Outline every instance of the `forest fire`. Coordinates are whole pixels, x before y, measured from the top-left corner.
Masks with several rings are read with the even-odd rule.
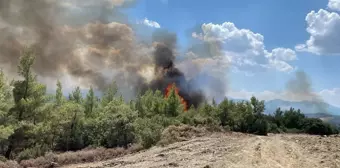
[[[179,88],[176,87],[175,83],[171,83],[173,84],[168,84],[168,85],[165,91],[165,98],[167,98],[170,94],[170,92],[173,86],[175,87],[175,92],[177,96],[179,96],[181,103],[184,107],[184,111],[187,111],[187,103],[184,99],[184,98],[179,95]]]

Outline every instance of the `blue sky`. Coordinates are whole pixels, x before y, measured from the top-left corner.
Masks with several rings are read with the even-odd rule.
[[[266,99],[281,98],[284,91],[286,82],[293,77],[296,69],[304,70],[309,76],[312,82],[314,91],[331,104],[340,106],[340,88],[340,78],[337,77],[340,71],[339,63],[340,63],[340,46],[336,47],[340,42],[340,17],[338,12],[340,9],[340,0],[263,0],[259,1],[249,0],[212,0],[208,1],[198,0],[139,0],[135,6],[127,11],[130,21],[148,19],[149,23],[156,23],[160,27],[168,30],[177,34],[179,46],[185,48],[194,38],[192,35],[198,28],[203,29],[205,23],[206,32],[200,35],[201,39],[206,40],[209,38],[221,38],[230,46],[238,45],[243,43],[240,50],[255,40],[251,38],[236,39],[239,41],[232,41],[239,37],[231,34],[236,32],[236,34],[243,30],[244,36],[258,34],[264,38],[257,38],[264,49],[250,48],[260,52],[266,52],[255,58],[251,56],[245,58],[252,61],[253,63],[270,67],[264,70],[254,66],[240,66],[233,62],[236,59],[242,62],[241,57],[246,54],[242,52],[232,54],[231,64],[240,71],[227,70],[230,82],[229,94],[235,97],[248,97],[254,94]],[[272,51],[274,48],[280,48],[284,51],[289,50],[291,60],[287,54],[288,53],[275,56]],[[238,30],[221,33],[225,27]],[[155,25],[150,25],[152,30],[155,29]],[[232,52],[234,48],[226,46]],[[279,62],[283,66],[277,67]],[[223,23],[229,23],[222,26]],[[210,27],[206,25],[210,23]],[[220,32],[212,32],[218,30]],[[271,58],[268,54],[272,54]]]

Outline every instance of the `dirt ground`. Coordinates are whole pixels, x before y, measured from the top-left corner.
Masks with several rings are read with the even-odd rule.
[[[163,147],[157,146],[145,151],[102,162],[65,166],[69,168],[100,168],[104,167],[123,168],[157,168],[166,167],[171,168],[173,167],[184,168],[252,168],[256,167],[263,168],[340,168],[340,136],[325,137],[306,135],[281,134],[265,136],[259,136],[236,133],[218,133],[211,135],[192,139],[188,141],[180,142]]]

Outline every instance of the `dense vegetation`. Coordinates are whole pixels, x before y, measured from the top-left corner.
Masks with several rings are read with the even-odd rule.
[[[22,78],[9,83],[3,72],[0,72],[0,153],[3,159],[7,158],[11,159],[22,160],[40,156],[50,151],[74,151],[89,147],[103,147],[107,148],[122,147],[127,148],[132,144],[140,144],[147,149],[159,141],[163,130],[169,126],[183,124],[194,126],[204,126],[211,129],[222,128],[228,130],[265,135],[269,132],[279,133],[284,132],[303,132],[313,134],[331,134],[338,133],[337,129],[319,119],[306,118],[300,111],[292,108],[286,111],[278,109],[271,115],[264,115],[265,104],[253,96],[249,101],[235,102],[226,98],[218,104],[214,101],[210,104],[205,102],[196,108],[192,107],[184,112],[181,102],[173,87],[169,96],[166,99],[161,91],[149,91],[139,96],[133,101],[127,103],[118,93],[114,82],[109,86],[101,98],[96,97],[92,87],[84,98],[78,86],[67,98],[62,95],[62,85],[59,81],[54,95],[46,94],[46,86],[38,82],[36,76],[31,69],[34,62],[34,52],[26,50],[21,57],[18,67],[18,73]]]

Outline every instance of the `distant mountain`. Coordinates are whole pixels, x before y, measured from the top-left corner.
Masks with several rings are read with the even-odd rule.
[[[297,102],[287,101],[278,99],[274,99],[276,100],[265,101],[265,106],[266,108],[265,113],[268,114],[273,114],[278,107],[279,107],[283,110],[287,110],[291,107],[295,108],[296,109],[300,109],[302,113],[311,118],[319,118],[323,120],[336,125],[340,125],[340,108],[330,105],[326,103],[316,103],[309,101],[303,101]],[[236,102],[241,101],[245,101],[242,99],[236,99],[230,98]]]
[[[291,107],[296,108],[294,109],[299,109],[305,114],[323,114],[336,115],[340,115],[340,108],[330,105],[326,103],[316,103],[309,101],[304,101],[296,102],[288,101],[277,99],[268,101],[265,102],[266,108],[266,109],[265,113],[270,114],[274,112],[279,107],[284,110],[284,109],[288,109]]]

